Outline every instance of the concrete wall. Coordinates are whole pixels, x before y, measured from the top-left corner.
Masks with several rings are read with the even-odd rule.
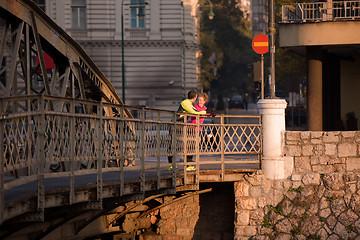
[[[280,45],[282,47],[306,46],[337,45],[360,44],[360,32],[357,30],[360,24],[358,21],[331,21],[329,22],[301,23],[281,24],[279,33]],[[335,33],[342,33],[340,34],[333,34]]]

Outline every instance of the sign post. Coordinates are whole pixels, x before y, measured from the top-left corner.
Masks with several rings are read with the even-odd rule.
[[[252,42],[252,47],[255,52],[259,54],[261,54],[261,99],[264,99],[264,58],[263,54],[267,53],[269,49],[269,40],[267,36],[265,35],[260,34],[255,37]]]

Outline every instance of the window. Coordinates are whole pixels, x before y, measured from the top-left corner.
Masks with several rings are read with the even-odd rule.
[[[72,28],[77,29],[85,29],[86,27],[86,0],[72,0],[71,11],[72,9]]]
[[[131,8],[131,28],[144,28],[145,26],[145,14],[144,7],[145,9],[145,4],[144,0],[131,0],[130,6]]]
[[[45,0],[34,0],[34,1],[45,13]]]

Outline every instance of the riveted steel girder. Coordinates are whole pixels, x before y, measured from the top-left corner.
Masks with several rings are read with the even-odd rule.
[[[52,96],[94,100],[119,104],[123,104],[115,92],[114,88],[110,82],[76,42],[38,7],[33,1],[27,0],[13,0],[11,1],[0,1],[0,15],[5,23],[2,29],[0,39],[0,60],[2,64],[0,66],[0,97],[4,97],[39,94],[44,94]],[[15,112],[17,108],[27,110],[32,105],[30,103],[20,106],[11,106]],[[63,111],[63,105],[55,104],[48,106],[54,110]],[[48,63],[50,58],[53,62],[53,66],[49,69]],[[131,116],[127,112],[126,115]]]

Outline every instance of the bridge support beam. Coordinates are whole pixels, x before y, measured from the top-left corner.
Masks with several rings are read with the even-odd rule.
[[[287,104],[285,100],[281,99],[260,99],[257,104],[259,112],[262,116],[262,120],[263,146],[262,169],[265,176],[270,179],[283,179],[287,177],[290,172],[292,168],[292,160],[282,156],[282,147],[283,135],[285,131],[285,109]]]

